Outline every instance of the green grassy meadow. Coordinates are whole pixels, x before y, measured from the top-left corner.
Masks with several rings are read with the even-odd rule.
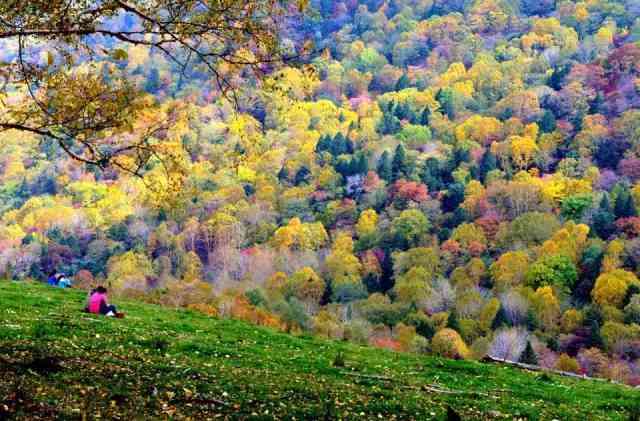
[[[135,302],[115,302],[128,314],[125,319],[103,318],[80,312],[86,295],[82,291],[56,289],[38,284],[0,281],[0,419],[253,419],[384,419],[465,419],[584,420],[636,420],[640,410],[640,390],[609,383],[575,379],[470,361],[455,361],[426,356],[403,354],[341,342],[327,341],[305,336],[292,336],[237,321],[215,319],[191,311],[173,310]],[[344,356],[344,364],[337,363]]]

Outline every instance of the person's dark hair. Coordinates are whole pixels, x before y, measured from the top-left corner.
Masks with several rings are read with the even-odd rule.
[[[107,293],[107,289],[102,286],[99,286],[94,290],[98,293],[105,294]]]

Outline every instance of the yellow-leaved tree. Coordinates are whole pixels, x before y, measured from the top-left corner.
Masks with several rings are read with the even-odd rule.
[[[146,255],[133,251],[129,251],[125,253],[111,257],[107,263],[107,283],[115,292],[125,295],[136,295],[144,293],[147,288],[147,279],[153,275],[153,268],[152,263]]]
[[[621,269],[615,269],[609,272],[601,274],[597,279],[591,294],[594,301],[601,306],[609,306],[620,307],[623,303],[627,290],[630,285],[640,286],[640,282],[634,273]]]

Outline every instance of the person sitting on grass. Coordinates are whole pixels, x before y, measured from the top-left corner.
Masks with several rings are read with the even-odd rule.
[[[72,286],[72,282],[71,281],[65,274],[59,274],[57,280],[57,286],[61,288],[68,288]]]
[[[85,310],[91,313],[95,314],[99,314],[111,317],[115,316],[118,317],[122,317],[122,313],[118,313],[116,309],[115,305],[108,304],[107,289],[101,286],[100,286],[93,290],[89,298],[87,307]]]
[[[58,277],[55,271],[52,271],[49,275],[47,279],[47,284],[51,286],[57,286],[58,284]]]

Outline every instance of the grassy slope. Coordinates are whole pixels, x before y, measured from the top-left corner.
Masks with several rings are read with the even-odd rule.
[[[394,353],[345,343],[290,336],[235,321],[213,319],[187,311],[175,311],[133,302],[120,303],[128,317],[123,320],[92,317],[79,312],[84,298],[81,292],[52,289],[43,285],[10,283],[3,280],[0,284],[0,417],[81,419],[99,414],[104,418],[192,418],[307,419],[313,418],[380,419],[444,419],[448,404],[465,419],[511,418],[536,419],[627,419],[637,410],[640,400],[640,391],[605,383],[570,379],[484,364]],[[334,357],[344,351],[346,368],[333,367]],[[434,385],[441,389],[464,391],[461,395],[429,391]],[[381,378],[348,375],[344,372],[385,377]]]

